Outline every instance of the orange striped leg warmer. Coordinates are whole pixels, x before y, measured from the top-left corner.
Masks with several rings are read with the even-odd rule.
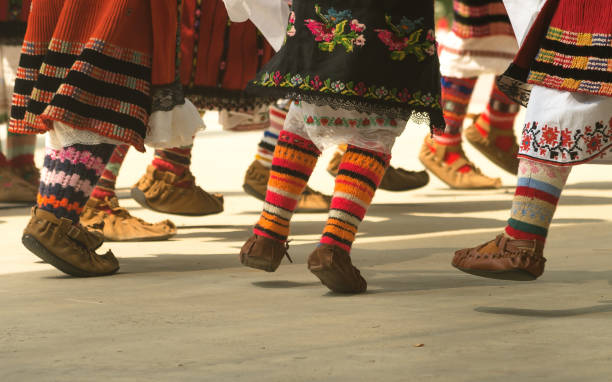
[[[102,173],[115,147],[114,145],[106,144],[91,145],[75,144],[64,148],[60,150],[48,149],[46,154],[41,172],[41,179],[37,202],[38,208],[51,212],[59,218],[64,217],[78,223],[80,215],[94,187]]]
[[[300,196],[304,190],[321,152],[316,147],[313,142],[296,134],[285,131],[281,131],[274,153],[263,210],[259,220],[253,229],[254,234],[285,242],[289,234],[289,227],[290,221]]]
[[[320,243],[337,246],[349,252],[360,224],[364,217],[390,161],[391,155],[359,148],[349,145],[341,161],[335,183],[335,187],[327,222]]]
[[[494,82],[489,101],[485,110],[476,121],[475,126],[483,137],[487,137],[489,132],[496,129],[499,130],[512,131],[516,117],[519,111],[519,105],[514,102],[498,89],[496,82]],[[515,144],[513,135],[504,134],[498,135],[494,143],[500,150],[507,152]]]
[[[117,145],[102,174],[91,194],[91,197],[102,200],[116,196],[115,192],[116,180],[126,155],[129,149],[129,145]]]

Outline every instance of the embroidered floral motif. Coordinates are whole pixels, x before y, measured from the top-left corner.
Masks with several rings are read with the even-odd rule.
[[[262,75],[260,80],[255,80],[253,83],[260,86],[269,87],[293,88],[305,91],[313,91],[325,93],[339,94],[349,96],[356,96],[368,99],[391,101],[417,106],[429,107],[433,109],[441,109],[439,96],[419,91],[412,93],[406,88],[402,89],[395,88],[389,89],[383,86],[378,87],[373,85],[369,86],[362,82],[356,82],[351,81],[347,83],[329,78],[323,80],[317,75],[312,77],[309,75],[304,76],[300,74],[282,74],[278,71],[271,73],[266,72]]]
[[[287,25],[287,34],[290,38],[291,37],[295,36],[296,32],[295,23],[296,18],[294,10],[290,12],[288,27]]]
[[[327,14],[322,14],[320,5],[315,5],[315,12],[321,21],[310,19],[305,19],[305,25],[315,37],[315,41],[319,42],[318,46],[320,50],[327,52],[333,52],[338,45],[344,47],[347,53],[353,52],[355,46],[364,46],[366,41],[362,32],[366,29],[365,25],[360,23],[357,19],[352,19],[352,14],[350,10],[337,11],[333,8],[328,9]]]
[[[423,25],[423,17],[416,20],[410,20],[405,17],[403,17],[398,25],[393,24],[391,15],[385,17],[387,25],[392,29],[376,29],[379,38],[388,48],[391,52],[391,60],[402,61],[410,54],[415,56],[418,62],[425,60],[428,56],[432,56],[436,53],[434,32],[432,29],[428,30],[424,40],[422,36],[424,29],[420,27]]]
[[[304,120],[305,124],[328,127],[340,127],[361,128],[384,127],[405,127],[399,125],[396,119],[381,117],[369,117],[356,119],[354,118],[321,116],[311,115],[305,115]]]
[[[523,129],[521,142],[520,153],[530,157],[538,157],[545,160],[571,163],[585,161],[599,154],[606,148],[612,145],[612,132],[609,125],[612,120],[606,126],[603,121],[596,122],[594,126],[587,126],[582,129],[578,129],[573,132],[568,129],[560,129],[559,127],[546,125],[540,128],[538,122],[530,122],[526,123]]]

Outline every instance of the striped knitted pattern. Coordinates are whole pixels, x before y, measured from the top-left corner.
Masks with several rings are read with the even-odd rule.
[[[258,145],[258,150],[255,159],[267,168],[271,167],[275,149],[279,135],[283,128],[287,113],[287,111],[272,105],[269,110],[270,120],[270,126],[265,131],[261,140]]]
[[[349,252],[358,230],[359,225],[363,219],[390,161],[391,155],[359,148],[349,145],[340,163],[338,175],[336,176],[334,193],[332,199],[328,219],[320,243],[337,246]]]
[[[180,147],[167,149],[159,149],[155,150],[154,157],[152,164],[155,168],[161,171],[168,171],[173,173],[180,177],[188,170],[191,164],[191,156],[192,146],[188,146],[184,147]]]
[[[121,168],[122,164],[129,149],[129,145],[118,145],[114,150],[91,195],[93,197],[102,200],[106,198],[111,198],[115,196],[115,189],[117,177]]]
[[[142,53],[121,48],[93,38],[86,43],[73,42],[53,39],[49,42],[34,42],[24,41],[13,96],[9,128],[16,133],[34,133],[48,130],[52,124],[48,121],[58,120],[73,126],[92,131],[104,136],[129,143],[144,151],[143,141],[151,107],[150,91],[151,69],[151,57]]]
[[[511,24],[502,0],[454,0],[453,5],[454,11],[453,32],[460,37],[465,38],[469,38],[482,37],[496,35],[508,35],[513,36],[513,32]]]
[[[505,135],[497,136],[495,143],[496,146],[503,151],[507,151],[515,144],[515,139],[512,133],[513,128],[516,117],[519,111],[519,105],[513,101],[500,91],[495,81],[494,83],[489,100],[485,110],[477,119],[474,124],[477,130],[486,138],[491,130],[503,130],[511,133]]]
[[[106,144],[94,145],[84,145],[79,144],[66,147],[60,150],[48,149],[45,157],[41,175],[41,181],[37,201],[38,208],[54,213],[59,218],[64,217],[72,220],[77,223],[84,206],[103,171],[114,149],[113,145]]]
[[[35,150],[37,136],[18,134],[8,132],[7,137],[7,147],[6,154],[7,158],[17,164],[25,165],[26,164],[34,164],[33,157]]]
[[[560,196],[572,167],[555,166],[520,158],[519,171],[519,177],[511,211],[511,216],[505,229],[505,233],[509,236],[516,239],[536,240],[544,243]]]
[[[298,135],[283,130],[279,136],[272,163],[263,210],[259,220],[253,229],[254,234],[283,242],[287,240],[289,233],[289,224],[298,202],[300,196],[306,187],[310,176],[317,162],[320,152],[316,147],[313,142]]]
[[[460,132],[466,115],[468,107],[477,79],[476,77],[472,78],[462,78],[447,77],[443,76],[441,81],[442,87],[442,104],[444,117],[447,128],[452,129],[452,134],[456,134]]]

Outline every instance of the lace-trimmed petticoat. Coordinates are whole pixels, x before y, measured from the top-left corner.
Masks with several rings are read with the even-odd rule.
[[[281,49],[262,70],[249,86],[249,90],[259,95],[300,100],[306,104],[359,113],[400,121],[409,120],[413,114],[428,121],[431,129],[443,129],[444,125],[440,102],[440,79],[433,24],[433,2],[381,1],[368,0],[324,1],[295,0],[290,15],[286,41]]]

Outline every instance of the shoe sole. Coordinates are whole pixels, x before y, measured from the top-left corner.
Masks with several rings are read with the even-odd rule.
[[[24,234],[22,240],[23,245],[31,252],[40,258],[45,262],[53,266],[59,270],[69,275],[77,277],[94,277],[111,275],[115,273],[119,270],[119,267],[112,271],[105,273],[93,273],[82,270],[56,256],[48,250],[35,238],[32,235]]]
[[[493,279],[515,281],[533,281],[538,278],[526,271],[518,269],[502,271],[496,271],[478,270],[463,268],[453,265],[457,269],[463,272],[477,276]]]
[[[249,185],[245,183],[242,187],[245,193],[256,198],[257,199],[263,201],[265,201],[265,195],[263,195],[257,192],[254,188]]]
[[[183,216],[205,216],[217,214],[224,211],[223,207],[220,211],[209,212],[207,213],[180,213],[176,212],[164,211],[154,208],[148,204],[145,194],[140,189],[136,188],[132,188],[130,191],[131,197],[139,204],[143,207],[151,210],[157,212],[168,214]]]
[[[105,236],[104,238],[105,242],[145,242],[164,241],[169,239],[176,235],[176,233],[174,234],[170,234],[162,236],[154,237],[147,237],[137,238],[123,239],[121,240],[109,238]]]
[[[336,293],[351,294],[357,294],[367,292],[367,284],[365,290],[356,291],[352,289],[345,286],[346,284],[344,279],[335,272],[331,270],[325,269],[317,270],[313,269],[309,269],[321,282],[324,285],[332,291]]]
[[[241,253],[240,258],[241,264],[247,267],[265,271],[270,273],[275,272],[278,268],[278,266],[273,268],[269,261],[266,261],[259,258],[249,256]]]
[[[511,169],[499,158],[492,153],[488,147],[477,140],[472,138],[472,134],[480,134],[477,130],[474,133],[471,129],[476,129],[472,127],[468,127],[465,132],[465,136],[467,141],[476,149],[488,159],[493,163],[505,171],[511,174],[516,175],[518,174],[518,159],[516,168]]]

